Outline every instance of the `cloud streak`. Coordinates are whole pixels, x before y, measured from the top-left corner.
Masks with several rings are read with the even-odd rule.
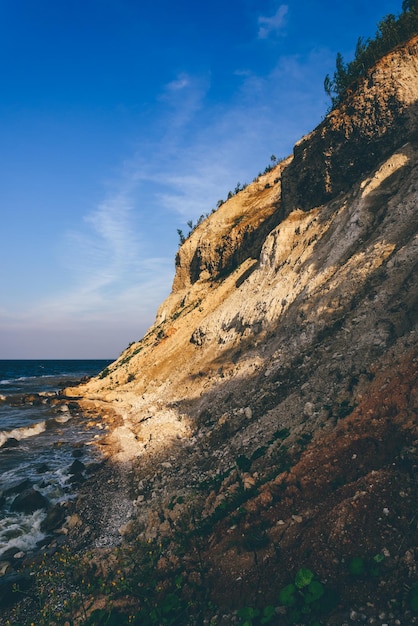
[[[13,319],[3,310],[3,325],[22,337],[28,335],[27,328],[40,339],[50,333],[57,336],[62,328],[78,347],[78,354],[83,356],[82,343],[76,336],[84,337],[88,345],[98,345],[98,335],[113,334],[117,339],[103,339],[105,345],[112,345],[110,356],[116,355],[131,341],[140,338],[153,321],[157,308],[169,292],[174,273],[174,259],[177,241],[176,229],[210,211],[239,182],[248,183],[269,163],[270,155],[288,156],[296,139],[312,128],[312,119],[319,119],[324,108],[321,98],[322,89],[318,74],[326,59],[326,52],[316,51],[304,59],[297,56],[279,57],[275,66],[263,76],[246,68],[237,68],[235,74],[238,86],[228,103],[214,104],[210,76],[181,72],[161,88],[150,128],[140,128],[132,154],[120,164],[119,173],[107,183],[107,192],[66,235],[61,243],[62,285],[53,296],[33,304],[28,311]],[[259,19],[259,26],[271,35],[283,26],[287,7],[282,5],[273,17]],[[109,352],[90,351],[90,355],[109,356]],[[66,353],[72,355],[68,338]],[[288,100],[295,102],[289,113]]]
[[[276,35],[282,32],[285,22],[285,18],[288,12],[288,5],[281,4],[278,8],[275,14],[269,17],[265,16],[260,16],[258,19],[259,30],[258,31],[258,39],[267,39],[272,35]]]

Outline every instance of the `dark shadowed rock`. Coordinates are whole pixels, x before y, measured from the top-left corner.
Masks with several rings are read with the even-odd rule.
[[[14,546],[10,548],[9,548],[2,553],[1,556],[1,560],[4,561],[8,561],[12,560],[17,553],[21,550],[15,546]]]
[[[69,473],[73,475],[78,475],[82,473],[84,471],[85,467],[84,463],[80,461],[76,458],[73,463],[71,465],[69,469]]]
[[[40,528],[43,533],[48,533],[54,530],[60,526],[64,522],[65,516],[65,511],[64,507],[59,504],[57,504],[48,511],[46,518],[42,522]]]
[[[17,481],[11,484],[3,491],[3,496],[7,497],[11,495],[19,494],[26,490],[30,489],[33,485],[29,479],[25,479],[23,480]]]
[[[18,440],[16,438],[12,437],[10,437],[10,438],[6,440],[2,447],[3,449],[14,448],[18,447],[20,445]]]
[[[42,509],[46,509],[49,507],[49,503],[48,499],[35,489],[32,488],[18,495],[13,502],[11,508],[12,511],[17,512],[28,514],[32,513],[37,510]]]
[[[24,573],[11,573],[4,576],[0,577],[0,606],[4,607],[12,605],[21,599],[21,593],[18,592],[28,590],[31,584],[31,580],[28,574]]]
[[[42,463],[36,468],[36,472],[39,474],[42,474],[48,472],[50,468],[49,467],[46,463]]]

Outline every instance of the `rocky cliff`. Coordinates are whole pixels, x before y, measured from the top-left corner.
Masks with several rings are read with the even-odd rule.
[[[179,569],[186,582],[181,594],[189,598],[193,584],[227,615],[216,623],[239,623],[232,612],[244,604],[275,606],[275,623],[292,623],[288,608],[277,595],[301,567],[309,567],[322,582],[338,588],[339,600],[318,623],[339,624],[377,618],[378,611],[414,619],[410,597],[417,578],[416,468],[418,447],[417,398],[418,120],[418,37],[384,57],[347,99],[294,147],[294,154],[230,199],[195,230],[178,251],[172,293],[160,307],[155,323],[141,341],[133,344],[100,377],[66,393],[77,397],[85,410],[103,414],[108,431],[101,443],[114,465],[128,466],[132,472],[131,517],[125,535],[165,545],[159,564],[163,584]],[[357,557],[367,564],[376,557],[383,573],[376,578],[363,573],[356,578],[347,564]],[[102,513],[104,526],[113,512],[111,505]],[[190,543],[180,549],[179,529]]]

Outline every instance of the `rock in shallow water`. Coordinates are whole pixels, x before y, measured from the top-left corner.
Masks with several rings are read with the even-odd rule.
[[[38,491],[32,488],[18,495],[13,502],[11,508],[12,512],[19,512],[27,514],[33,513],[37,510],[42,509],[47,509],[49,506],[49,500]]]
[[[20,445],[19,441],[15,438],[13,437],[9,437],[1,447],[4,449],[15,448],[19,446]]]
[[[48,533],[54,530],[60,526],[64,522],[65,516],[65,508],[59,504],[58,504],[51,508],[48,512],[46,518],[42,522],[40,528],[43,533]]]
[[[31,488],[32,484],[29,479],[20,480],[15,482],[10,485],[3,491],[3,495],[6,497],[16,494],[19,494]]]
[[[69,473],[73,475],[77,475],[82,473],[84,471],[85,467],[84,463],[76,459],[71,465],[69,469]]]

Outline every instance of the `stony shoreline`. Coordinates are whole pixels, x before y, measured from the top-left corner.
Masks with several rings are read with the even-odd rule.
[[[132,502],[129,496],[130,491],[129,478],[130,466],[126,464],[114,464],[111,459],[112,445],[99,445],[106,440],[106,434],[98,439],[96,434],[89,444],[95,446],[101,458],[86,462],[82,448],[75,447],[73,451],[74,461],[68,470],[75,493],[72,498],[53,505],[26,479],[10,486],[0,498],[14,496],[15,510],[24,513],[44,510],[46,515],[40,526],[45,536],[38,546],[26,551],[13,548],[6,550],[0,558],[0,624],[13,624],[17,604],[19,614],[28,621],[32,615],[35,624],[38,609],[36,598],[31,591],[33,574],[42,562],[46,562],[64,548],[71,551],[73,555],[81,555],[87,550],[111,549],[121,543],[123,530],[132,515]],[[46,402],[59,410],[66,410],[79,417],[83,417],[86,428],[94,428],[99,421],[102,426],[103,415],[89,410],[83,412],[76,398],[67,396],[63,391],[59,393],[21,395],[15,402],[34,405]],[[14,442],[5,441],[5,448],[12,446]]]

